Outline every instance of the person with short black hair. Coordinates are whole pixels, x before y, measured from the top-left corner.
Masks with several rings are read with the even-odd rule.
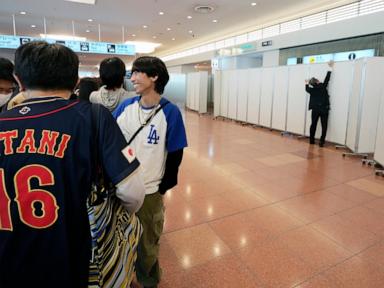
[[[17,90],[17,84],[13,76],[14,65],[13,64],[9,59],[4,58],[0,58],[0,111],[2,111],[6,110],[7,104],[10,100],[15,94]]]
[[[133,96],[132,93],[130,93],[123,88],[124,78],[126,74],[126,68],[124,63],[119,57],[113,57],[104,59],[100,64],[99,72],[100,74],[100,78],[102,82],[102,86],[99,91],[92,92],[89,99],[92,103],[96,103],[101,104],[107,108],[112,111],[120,104],[126,99]]]
[[[139,173],[139,162],[134,156],[124,154],[127,144],[111,113],[102,106],[96,124],[93,123],[92,105],[85,101],[79,101],[72,92],[78,80],[78,56],[66,46],[39,41],[26,43],[17,49],[15,55],[15,77],[23,91],[24,99],[0,115],[0,279],[0,288],[22,287],[59,288],[84,288],[88,286],[89,268],[91,257],[91,235],[87,207],[87,203],[97,165],[94,149],[99,149],[99,161],[107,176],[116,187],[116,195],[121,201],[122,205],[132,213],[139,209],[144,197],[144,186]],[[95,136],[93,125],[99,125],[99,133]]]
[[[309,140],[310,144],[315,144],[315,139],[316,129],[319,118],[321,119],[322,132],[319,144],[320,148],[324,146],[327,130],[328,118],[330,107],[329,95],[327,89],[331,74],[331,71],[328,71],[323,83],[314,77],[309,80],[305,80],[305,89],[310,95],[309,105],[308,110],[312,110],[311,116],[312,120],[310,128],[310,136]],[[328,64],[331,69],[333,68],[334,62],[330,61]]]
[[[86,101],[90,102],[90,94],[95,91],[99,90],[100,86],[99,84],[99,80],[96,78],[89,77],[85,77],[80,79],[79,84],[78,82],[76,93],[80,100]]]
[[[145,287],[156,287],[160,281],[161,271],[158,259],[159,251],[159,240],[163,230],[164,216],[164,207],[162,198],[166,191],[177,185],[178,170],[183,156],[183,150],[187,145],[186,133],[182,117],[179,108],[161,96],[169,79],[169,74],[163,61],[156,57],[144,56],[136,59],[133,64],[131,80],[139,96],[124,101],[113,113],[127,141],[132,145],[143,168],[144,182],[146,190],[146,195],[143,205],[137,214],[143,226],[143,234],[140,240],[138,250],[138,257],[136,263],[136,272],[137,280]]]

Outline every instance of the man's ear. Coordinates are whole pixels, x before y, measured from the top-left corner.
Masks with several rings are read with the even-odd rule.
[[[156,76],[155,76],[149,78],[153,81],[151,82],[156,82],[156,81],[158,78],[157,74]]]
[[[25,89],[19,78],[16,74],[13,74],[13,76],[15,79],[19,87],[19,91],[21,92],[26,90]]]

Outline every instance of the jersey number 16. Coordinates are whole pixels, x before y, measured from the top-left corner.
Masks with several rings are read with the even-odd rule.
[[[41,229],[46,228],[52,225],[56,222],[58,215],[58,206],[55,197],[48,191],[41,189],[31,189],[31,179],[35,177],[38,181],[40,186],[54,185],[54,176],[50,169],[44,166],[38,165],[28,165],[18,170],[14,177],[15,199],[18,208],[20,220],[26,225],[36,229]],[[5,230],[12,231],[13,229],[11,214],[11,201],[6,190],[4,173],[4,169],[0,169],[0,230]],[[38,202],[41,206],[40,212],[38,214],[35,206]]]

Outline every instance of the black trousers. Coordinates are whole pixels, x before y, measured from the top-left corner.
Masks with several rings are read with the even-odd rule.
[[[312,109],[312,122],[310,128],[310,141],[314,143],[315,137],[317,124],[320,117],[322,129],[322,134],[320,139],[320,143],[324,143],[325,141],[327,131],[328,117],[328,109]]]

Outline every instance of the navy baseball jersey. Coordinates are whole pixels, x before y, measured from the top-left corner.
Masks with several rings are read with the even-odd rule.
[[[99,116],[99,140],[92,137],[92,119],[91,104],[73,99],[67,100],[57,97],[47,97],[27,101],[0,115],[0,288],[17,287],[87,287],[88,269],[90,254],[90,232],[86,204],[87,197],[91,189],[92,173],[94,165],[92,156],[94,147],[98,150],[106,174],[114,184],[120,183],[140,165],[136,159],[130,162],[122,155],[122,151],[127,145],[123,135],[109,111],[102,107]]]

